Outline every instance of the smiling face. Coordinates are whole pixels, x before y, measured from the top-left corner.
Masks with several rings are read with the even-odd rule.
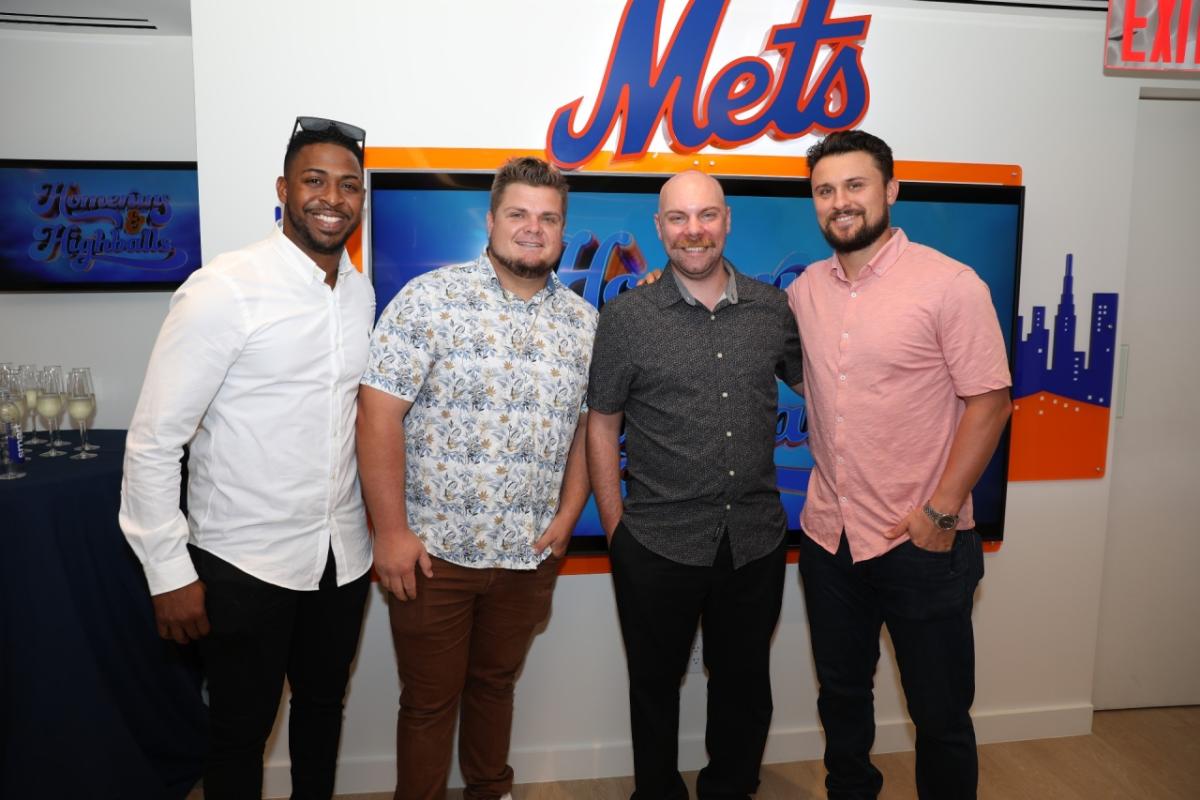
[[[565,222],[562,198],[555,188],[517,183],[512,183],[504,189],[495,211],[487,213],[488,253],[494,264],[523,279],[545,278],[558,263],[563,251],[563,233]]]
[[[898,184],[894,179],[885,183],[883,174],[869,153],[862,150],[823,157],[813,168],[811,178],[814,205],[818,221],[826,240],[839,255],[867,251],[885,240],[890,226],[890,208],[898,194]]]
[[[690,171],[679,174],[667,181],[660,193],[659,210],[655,217],[656,228],[672,266],[684,277],[696,281],[702,281],[718,270],[722,262],[724,244],[731,227],[731,214],[720,185],[716,180],[700,172]]]
[[[277,195],[284,209],[283,232],[296,245],[326,271],[336,268],[345,244],[361,222],[365,197],[362,171],[356,158],[349,150],[337,144],[318,143],[305,146],[296,153],[285,175],[277,179]]]

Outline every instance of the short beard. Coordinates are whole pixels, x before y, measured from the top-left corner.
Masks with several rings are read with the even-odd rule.
[[[487,249],[487,254],[490,260],[521,279],[530,279],[545,278],[555,267],[558,262],[541,262],[535,265],[528,265],[501,256],[489,245]]]
[[[324,255],[333,255],[340,254],[349,238],[357,228],[357,224],[350,227],[344,237],[332,244],[327,244],[314,239],[307,226],[307,221],[303,214],[298,216],[289,207],[287,211],[291,227],[297,236],[301,238],[305,246],[314,252]]]
[[[864,225],[858,232],[849,239],[843,239],[835,238],[830,232],[831,225],[827,224],[821,227],[822,234],[827,242],[836,253],[843,255],[863,250],[873,244],[890,229],[890,210],[886,206],[880,219],[876,224],[868,223],[864,214]]]

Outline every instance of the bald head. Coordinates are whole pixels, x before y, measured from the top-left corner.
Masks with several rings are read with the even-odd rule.
[[[731,226],[731,212],[726,204],[723,189],[715,178],[696,170],[689,170],[671,177],[660,190],[659,209],[655,217],[656,228],[670,262],[680,276],[689,281],[703,281],[711,279],[718,284],[725,279],[719,273],[723,257],[724,242]]]
[[[677,174],[666,181],[660,191],[659,206],[659,214],[670,208],[699,203],[706,205],[714,205],[725,208],[724,192],[719,182],[711,176],[698,170],[688,170]]]

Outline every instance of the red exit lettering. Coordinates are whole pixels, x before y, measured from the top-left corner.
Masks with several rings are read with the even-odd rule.
[[[1149,54],[1134,48],[1134,36],[1136,32],[1149,29],[1149,17],[1137,15],[1138,0],[1126,0],[1122,42],[1122,59],[1128,62],[1167,64],[1183,64],[1187,56],[1186,52],[1192,20],[1193,0],[1158,0],[1158,12],[1157,21]],[[1196,46],[1192,56],[1192,63],[1200,65],[1200,16],[1198,16],[1196,27]]]

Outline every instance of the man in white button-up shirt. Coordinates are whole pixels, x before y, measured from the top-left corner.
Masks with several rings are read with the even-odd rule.
[[[261,797],[263,748],[273,726],[285,674],[292,688],[290,728],[293,798],[331,797],[346,682],[360,632],[372,556],[358,480],[354,444],[357,389],[366,361],[374,304],[373,288],[350,262],[343,245],[361,221],[364,199],[361,129],[326,119],[299,117],[275,188],[284,211],[282,227],[262,242],[220,256],[193,274],[175,294],[154,348],[128,436],[120,523],[145,571],[161,636],[183,643],[197,639],[205,666],[210,702],[210,752],[204,775],[205,797]],[[180,454],[190,443],[187,517],[179,511]]]

